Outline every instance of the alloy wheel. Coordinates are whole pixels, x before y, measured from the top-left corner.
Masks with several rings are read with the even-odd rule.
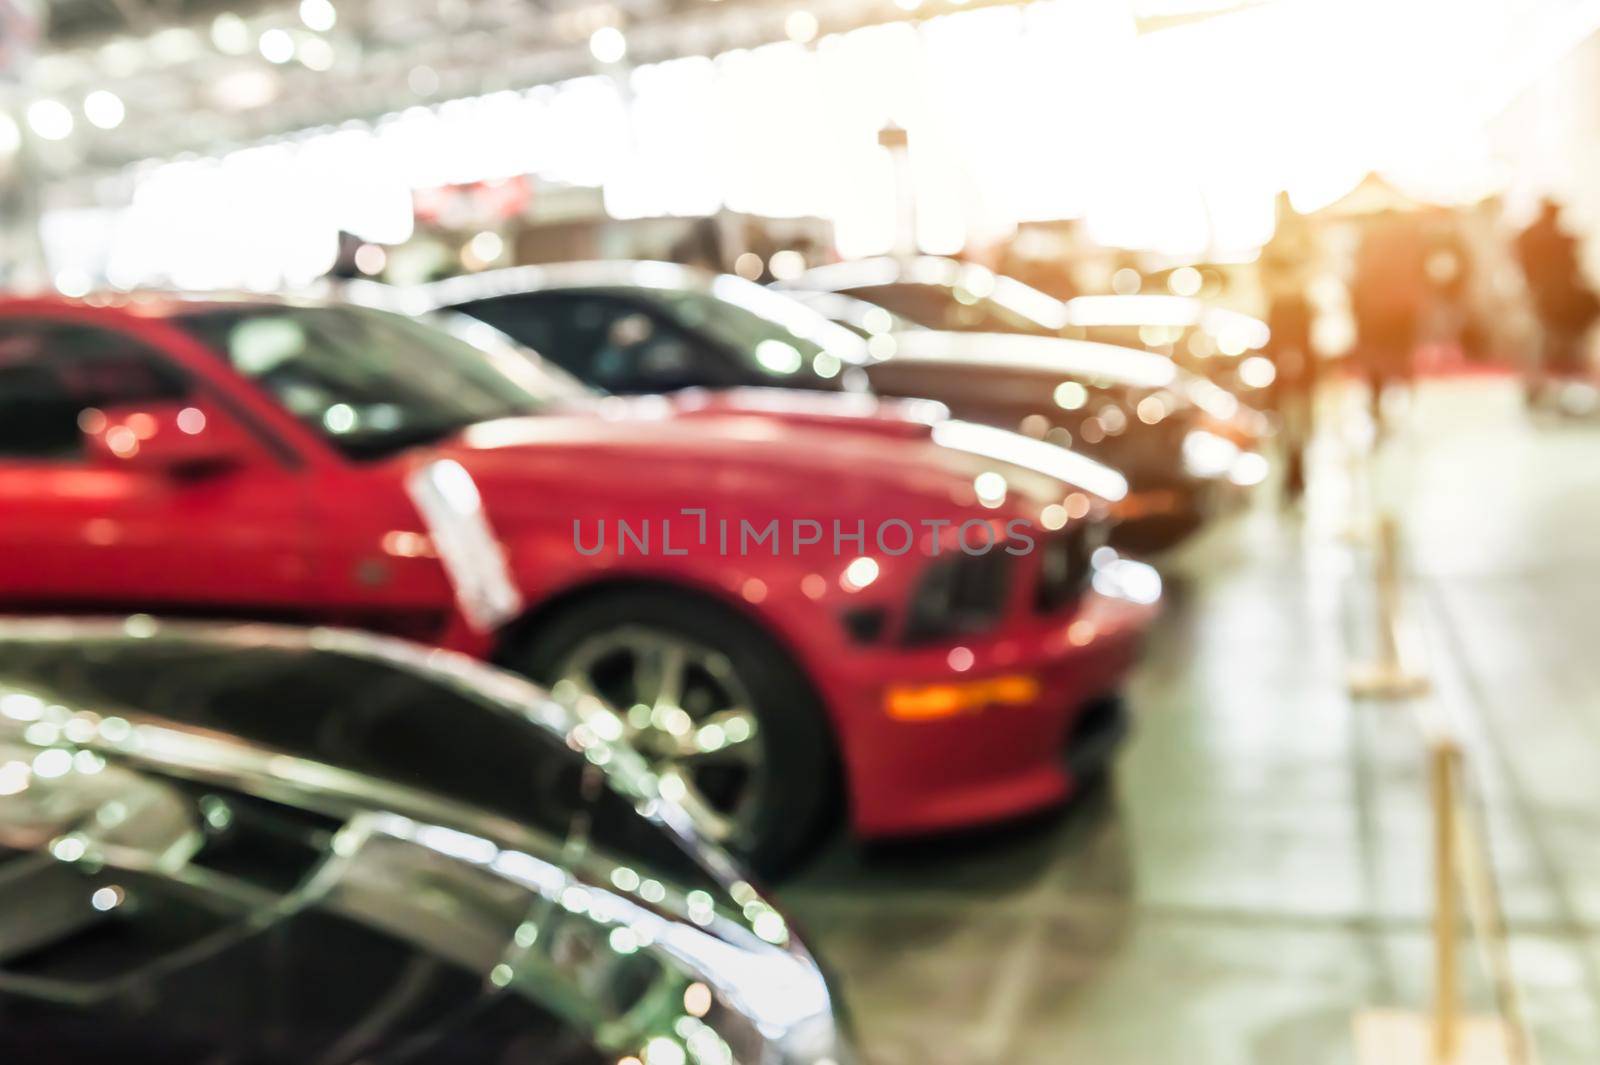
[[[576,696],[580,714],[603,734],[628,741],[649,762],[657,775],[662,795],[685,806],[714,840],[723,844],[749,842],[753,834],[756,809],[766,774],[766,753],[750,694],[725,654],[679,635],[644,626],[626,626],[590,636],[573,648],[560,669],[557,689]]]

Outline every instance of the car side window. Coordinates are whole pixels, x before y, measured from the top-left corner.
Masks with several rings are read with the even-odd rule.
[[[0,459],[73,460],[82,457],[81,415],[86,409],[151,401],[185,399],[192,390],[185,374],[142,342],[121,332],[65,321],[20,321],[0,323]]]
[[[542,294],[500,297],[459,308],[501,329],[591,385],[618,394],[665,392],[695,386],[719,387],[740,383],[728,360],[705,343],[674,324],[629,301],[603,294]]]
[[[473,302],[455,308],[495,327],[586,382],[592,380],[590,371],[594,352],[601,342],[608,316],[599,297],[541,293],[503,296]]]

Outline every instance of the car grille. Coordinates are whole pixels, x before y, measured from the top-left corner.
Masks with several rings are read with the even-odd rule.
[[[1041,540],[1038,549],[1041,555],[1038,580],[1034,599],[1036,611],[1050,614],[1075,602],[1089,585],[1092,575],[1091,557],[1106,541],[1106,529],[1102,523],[1080,520]]]
[[[985,631],[993,626],[1003,614],[1009,589],[1013,558],[997,547],[981,555],[947,554],[932,561],[918,583],[910,608],[904,635],[906,642],[918,642]]]

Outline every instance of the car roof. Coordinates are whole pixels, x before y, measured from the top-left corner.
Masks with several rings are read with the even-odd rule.
[[[865,342],[845,328],[793,299],[788,292],[779,292],[737,276],[666,262],[643,260],[611,260],[574,262],[514,267],[431,282],[396,294],[390,306],[414,314],[505,296],[541,291],[602,289],[648,289],[696,292],[738,306],[779,324],[853,365],[869,361]]]
[[[942,286],[954,285],[964,278],[980,279],[1001,277],[984,265],[941,256],[918,255],[909,257],[877,256],[825,264],[809,268],[796,277],[775,282],[774,287],[831,291],[900,283],[926,284]]]
[[[702,269],[667,262],[644,260],[594,260],[512,267],[459,276],[402,289],[396,296],[413,312],[502,296],[537,291],[612,287],[633,288],[684,289],[710,293],[719,275]]]
[[[809,269],[795,278],[780,282],[774,287],[838,292],[896,284],[917,284],[948,288],[961,285],[1045,326],[1059,328],[1067,323],[1061,301],[1014,278],[994,272],[984,265],[935,256],[917,256],[905,258],[883,256],[823,265]]]

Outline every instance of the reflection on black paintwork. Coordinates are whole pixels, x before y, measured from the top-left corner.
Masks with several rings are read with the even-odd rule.
[[[644,1064],[845,1061],[829,988],[778,912],[718,857],[702,863],[667,824],[675,815],[625,750],[608,748],[547,700],[526,710],[578,773],[559,815],[529,822],[408,782],[381,779],[288,751],[257,746],[159,709],[203,705],[222,714],[226,700],[173,701],[174,659],[207,649],[197,634],[163,630],[156,639],[117,641],[108,628],[62,623],[0,633],[10,680],[0,679],[0,1057],[32,1061],[47,1044],[52,1062],[108,1061],[117,1046],[137,1059],[183,1062],[477,1061],[555,1065],[636,1060]],[[111,677],[119,657],[144,649],[168,656],[161,676],[168,698],[155,705],[89,698],[85,677]],[[249,674],[295,643],[283,630],[250,628],[255,639],[210,645],[213,682],[231,651],[254,649],[234,667]],[[472,690],[491,701],[524,691],[497,680]],[[470,684],[473,671],[447,660],[447,683]],[[340,708],[301,702],[298,712],[335,718]],[[582,777],[594,772],[620,786],[583,790]],[[43,681],[50,676],[79,685],[71,699]],[[369,666],[385,659],[354,637]],[[320,655],[346,637],[324,633]],[[614,846],[654,842],[634,855]],[[386,666],[403,690],[405,669]],[[614,831],[629,813],[636,826]]]

